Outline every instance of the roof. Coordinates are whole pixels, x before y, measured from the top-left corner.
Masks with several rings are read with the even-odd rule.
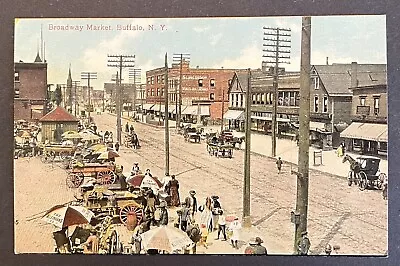
[[[56,107],[56,108],[44,116],[40,119],[38,120],[41,122],[78,122],[79,120],[75,117],[69,113],[63,108],[59,106]]]
[[[351,95],[350,87],[351,89],[351,70],[352,64],[333,64],[331,65],[315,65],[313,66],[317,72],[319,77],[325,88],[328,94],[338,94]],[[357,73],[358,87],[375,85],[387,83],[387,73],[385,64],[357,64]]]
[[[273,77],[269,73],[265,73],[259,70],[251,70],[251,86],[253,90],[265,89],[273,86]],[[279,75],[278,86],[279,89],[292,88],[300,88],[300,72],[287,72],[283,75]],[[248,82],[248,74],[241,72],[242,73],[235,72],[235,78],[233,79],[232,86],[237,82],[239,87],[243,92],[247,92]]]

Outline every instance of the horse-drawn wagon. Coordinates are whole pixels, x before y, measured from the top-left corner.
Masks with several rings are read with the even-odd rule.
[[[200,134],[196,133],[188,133],[184,135],[185,141],[189,142],[200,143]]]
[[[348,174],[348,185],[351,186],[353,182],[354,184],[359,186],[360,190],[363,190],[367,188],[371,188],[375,187],[378,189],[382,189],[383,185],[387,178],[386,174],[381,172],[379,168],[380,161],[381,159],[377,157],[371,156],[360,156],[355,159],[349,155],[345,155],[342,162],[350,161],[350,170]]]
[[[58,157],[62,160],[66,159],[68,156],[72,156],[76,150],[76,146],[70,145],[72,146],[64,146],[60,144],[53,144],[49,145],[44,145],[43,150],[41,157],[41,161],[45,163],[50,162],[52,162]]]
[[[68,174],[66,179],[66,183],[69,188],[78,188],[82,184],[85,177],[90,177],[96,179],[96,183],[99,183],[105,185],[113,184],[117,180],[116,169],[116,165],[113,163],[78,163],[74,165],[73,164],[72,168]]]
[[[207,150],[210,156],[214,156],[220,158],[232,158],[233,154],[233,146],[229,144],[219,143],[214,143],[211,142],[207,143]]]
[[[108,188],[100,186],[95,186],[94,189],[83,192],[83,206],[91,211],[95,214],[95,218],[99,220],[107,216],[117,220],[121,223],[128,226],[131,230],[143,221],[144,197],[141,191],[136,191],[130,192],[126,190],[109,190]]]

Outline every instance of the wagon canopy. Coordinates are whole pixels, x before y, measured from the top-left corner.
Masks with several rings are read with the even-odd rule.
[[[100,154],[97,159],[110,159],[118,157],[120,157],[120,156],[117,152],[113,150],[108,150],[110,151],[106,151],[101,153]]]

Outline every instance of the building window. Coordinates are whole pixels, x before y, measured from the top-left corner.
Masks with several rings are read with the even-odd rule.
[[[210,93],[210,100],[214,100],[215,98],[215,94],[214,93]]]
[[[366,96],[361,96],[359,97],[360,101],[360,106],[365,106],[366,98]]]
[[[203,79],[199,79],[198,81],[198,85],[199,87],[203,87]]]
[[[375,115],[379,115],[379,105],[380,97],[374,97],[374,113]]]
[[[240,107],[243,107],[244,105],[244,95],[242,94],[240,94]]]
[[[299,106],[300,102],[300,93],[299,92],[295,92],[295,106]]]
[[[314,89],[317,90],[319,89],[320,85],[320,80],[318,76],[316,77],[314,77],[313,80]]]
[[[215,79],[211,79],[210,82],[210,87],[215,87]]]
[[[266,95],[267,94],[263,93],[261,95],[261,104],[264,105],[265,103],[265,99]]]
[[[161,95],[159,96],[164,96],[164,89],[161,89]]]
[[[235,105],[237,108],[239,104],[239,94],[236,94],[235,100],[236,98]]]
[[[162,75],[161,78],[161,83],[164,84],[165,84],[165,75]]]
[[[278,106],[282,106],[284,103],[283,92],[278,92]]]
[[[154,77],[151,77],[151,83],[153,86],[154,82]]]
[[[234,96],[234,94],[230,94],[231,98],[230,96],[230,106],[233,106]]]
[[[155,90],[151,89],[151,96],[154,96],[154,91]]]
[[[290,101],[289,105],[291,106],[295,106],[296,101],[295,100],[295,92],[290,92],[289,95]]]
[[[256,102],[256,95],[254,94],[252,94],[252,103],[255,104]]]
[[[14,98],[19,98],[20,97],[20,93],[19,88],[15,88],[15,93]]]
[[[15,82],[19,82],[20,81],[19,72],[20,71],[15,71],[14,76],[14,80]]]
[[[314,112],[316,112],[316,114],[319,110],[319,101],[318,96],[315,96],[314,99]]]
[[[323,112],[326,112],[324,113],[328,112],[328,97],[324,97],[323,100]]]

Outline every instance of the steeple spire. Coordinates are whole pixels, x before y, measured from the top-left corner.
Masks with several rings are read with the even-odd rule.
[[[39,55],[39,51],[37,51],[37,53],[36,57],[34,61],[36,63],[42,63],[42,61]]]

